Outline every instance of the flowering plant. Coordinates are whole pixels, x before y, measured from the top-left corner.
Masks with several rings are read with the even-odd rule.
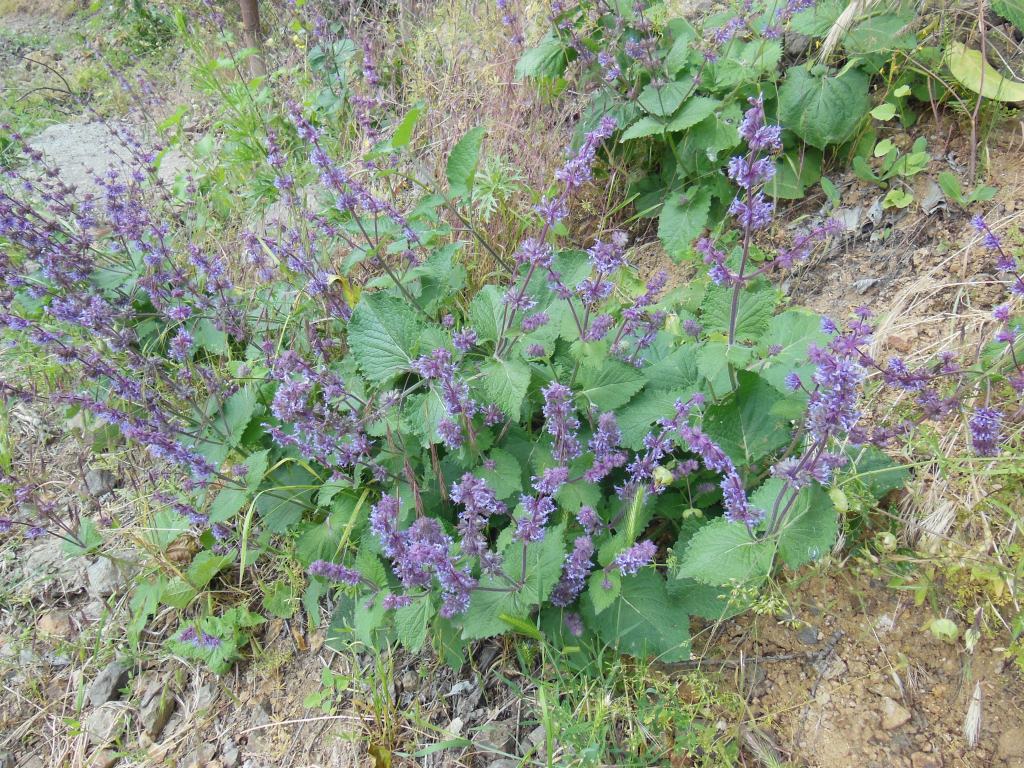
[[[755,95],[735,126],[745,150],[728,160],[730,234],[696,242],[708,274],[674,289],[663,272],[643,282],[629,263],[629,237],[616,231],[577,250],[560,242],[571,206],[622,127],[606,114],[587,132],[531,213],[536,228],[512,250],[506,278],[465,296],[466,273],[455,258],[462,246],[444,217],[470,200],[483,132],[473,130],[454,147],[446,167],[448,186],[409,203],[390,193],[411,128],[403,120],[355,171],[333,159],[322,128],[297,103],[288,107],[288,136],[266,135],[266,162],[293,220],[272,233],[245,232],[232,255],[198,245],[201,226],[160,193],[150,155],[136,145],[137,172],[98,179],[100,197],[78,197],[52,174],[9,173],[18,184],[0,194],[2,322],[13,343],[72,369],[80,385],[48,394],[55,405],[87,409],[145,447],[169,470],[149,545],[163,551],[190,528],[204,546],[187,567],[158,573],[136,589],[134,635],[161,604],[187,610],[220,573],[289,551],[309,574],[301,602],[316,621],[322,597],[338,600],[333,627],[374,644],[394,638],[416,651],[430,638],[449,660],[458,661],[465,642],[513,631],[546,636],[577,650],[591,641],[670,660],[689,657],[689,617],[719,618],[743,609],[780,562],[794,568],[827,554],[837,540],[844,495],[825,491],[844,473],[853,474],[875,500],[903,482],[904,473],[878,450],[922,421],[959,414],[980,382],[1022,382],[1010,309],[998,309],[1004,345],[982,370],[961,370],[950,356],[917,370],[896,358],[880,364],[870,354],[870,312],[861,309],[843,325],[794,308],[778,312],[780,299],[769,278],[803,260],[834,231],[829,222],[802,232],[772,256],[756,248],[775,211],[768,195],[784,140]],[[185,623],[171,642],[178,651],[224,666],[235,657],[257,619],[242,611]],[[60,510],[38,503],[35,519],[25,519],[35,488],[11,476],[19,508],[0,522],[0,531],[59,532],[73,544],[85,534],[61,522]],[[867,428],[861,417],[863,384],[870,374],[914,396],[915,413]],[[986,402],[971,412],[974,446],[984,456],[999,450],[1001,414]],[[298,600],[280,581],[263,596],[267,612],[288,616]],[[996,236],[979,222],[1003,269],[1018,271]],[[317,176],[319,196],[297,190],[297,171]],[[0,381],[4,398],[32,398],[26,388]]]

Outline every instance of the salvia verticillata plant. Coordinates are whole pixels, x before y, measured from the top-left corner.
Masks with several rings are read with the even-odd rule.
[[[804,260],[835,231],[828,222],[799,232],[787,246],[770,253],[760,241],[777,213],[768,191],[785,148],[783,131],[767,120],[762,96],[753,95],[735,123],[738,151],[726,163],[728,229],[695,243],[707,273],[686,286],[670,288],[665,273],[642,280],[630,265],[630,237],[616,230],[580,247],[564,241],[569,213],[625,126],[606,114],[585,133],[529,213],[532,230],[510,249],[506,275],[469,296],[459,254],[466,245],[443,214],[469,206],[483,133],[476,129],[456,145],[447,161],[447,184],[415,199],[397,191],[415,117],[386,128],[362,164],[333,157],[328,120],[317,109],[291,102],[264,137],[265,162],[290,218],[275,228],[221,240],[202,236],[211,222],[163,191],[148,154],[140,149],[135,169],[98,178],[99,195],[79,196],[29,150],[24,168],[8,172],[0,200],[2,322],[15,353],[57,362],[67,373],[52,391],[38,392],[10,380],[0,383],[5,399],[46,397],[55,407],[86,410],[147,449],[164,472],[150,544],[160,550],[191,529],[205,546],[183,573],[159,573],[135,589],[133,637],[161,604],[190,611],[217,573],[291,554],[309,574],[300,602],[317,622],[322,597],[335,599],[334,629],[375,645],[394,638],[415,651],[429,639],[454,664],[468,641],[513,631],[546,636],[578,652],[594,642],[670,660],[689,656],[689,617],[719,618],[742,610],[781,564],[793,568],[827,555],[839,535],[842,511],[827,490],[853,475],[875,499],[903,482],[903,472],[880,450],[927,422],[967,413],[975,451],[989,457],[999,449],[1005,392],[1021,382],[1011,309],[999,308],[1001,346],[976,365],[945,356],[923,367],[871,357],[871,312],[861,308],[843,322],[780,306],[771,278]],[[173,651],[227,668],[260,618],[238,607],[185,621],[170,643]],[[97,537],[76,521],[52,524],[56,511],[21,503],[0,524],[4,531],[58,532],[80,545]],[[910,394],[912,403],[892,422],[862,418],[864,385],[870,378]],[[268,586],[263,606],[279,616],[295,612],[299,597],[284,579]],[[1017,265],[982,221],[985,241],[1019,286]],[[31,484],[7,477],[14,498],[26,503],[36,493]],[[358,62],[368,84],[378,73],[369,53]]]

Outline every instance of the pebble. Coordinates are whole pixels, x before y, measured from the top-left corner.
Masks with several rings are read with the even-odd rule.
[[[819,641],[817,629],[811,626],[807,626],[798,631],[797,638],[800,643],[807,645],[816,645]]]
[[[107,597],[118,592],[127,582],[130,576],[130,568],[121,562],[116,562],[106,557],[101,557],[89,566],[87,571],[88,587],[89,596],[95,599]]]
[[[91,469],[86,474],[84,479],[87,490],[90,496],[97,498],[101,497],[113,491],[116,485],[116,479],[111,471],[104,469]]]
[[[474,742],[484,746],[491,751],[507,753],[511,753],[514,747],[514,727],[510,720],[500,720],[487,723],[479,727],[474,738]]]
[[[159,738],[176,707],[177,703],[172,691],[158,682],[157,684],[145,692],[141,701],[139,711],[139,718],[140,724],[146,736],[154,741]]]
[[[216,752],[216,747],[211,744],[206,744],[190,752],[179,764],[179,768],[205,768],[206,765],[211,762]]]
[[[940,756],[923,752],[916,752],[911,755],[911,762],[912,768],[942,768],[942,760]]]
[[[127,683],[129,671],[121,662],[113,661],[103,668],[88,686],[86,692],[86,698],[92,706],[100,706],[108,702],[120,698],[120,689]]]
[[[69,612],[61,609],[53,609],[46,612],[40,616],[37,622],[37,628],[41,634],[53,637],[65,638],[71,635],[73,630]]]
[[[909,710],[904,707],[891,698],[884,697],[882,703],[882,728],[885,730],[893,730],[909,722],[912,716]]]
[[[87,715],[83,722],[83,727],[88,737],[90,744],[102,746],[111,743],[120,736],[125,726],[125,717],[126,711],[124,707],[116,703],[108,702]]]
[[[91,755],[88,761],[87,768],[110,768],[117,763],[119,759],[119,755],[116,751],[108,749],[99,749]]]
[[[1003,731],[998,740],[997,751],[998,756],[1004,760],[1007,760],[1024,758],[1024,726]]]

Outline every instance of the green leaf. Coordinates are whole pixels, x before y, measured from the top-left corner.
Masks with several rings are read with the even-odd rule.
[[[791,438],[788,420],[773,414],[773,408],[784,398],[772,385],[756,374],[748,371],[736,371],[739,385],[726,402],[708,407],[703,420],[703,429],[729,456],[739,466],[749,466],[790,442]]]
[[[480,367],[482,378],[482,385],[490,401],[498,405],[506,415],[516,421],[520,418],[521,407],[528,391],[531,374],[528,365],[519,359],[497,360],[491,358]]]
[[[815,313],[801,309],[791,309],[772,318],[766,332],[760,340],[759,348],[765,355],[770,347],[781,347],[778,352],[757,365],[754,370],[781,392],[789,394],[790,390],[784,381],[790,372],[797,374],[809,389],[811,382],[810,378],[816,367],[808,361],[808,350],[813,343],[824,347],[829,338],[821,330],[821,318]]]
[[[292,587],[286,581],[280,580],[272,583],[264,590],[263,605],[267,612],[282,619],[287,619],[294,615],[298,607],[298,599]]]
[[[546,600],[560,577],[565,553],[563,540],[565,524],[547,530],[543,541],[529,543],[526,547],[526,579],[522,587],[510,592],[508,581],[518,582],[524,572],[523,568],[524,548],[519,541],[509,541],[502,551],[504,559],[502,569],[507,578],[483,576],[480,585],[497,591],[474,590],[469,609],[464,616],[462,638],[466,640],[486,638],[504,633],[509,629],[509,623],[501,616],[526,618],[534,608]]]
[[[849,69],[837,76],[814,75],[802,66],[788,68],[785,81],[779,91],[779,119],[784,127],[791,130],[810,145],[823,149],[829,145],[840,144],[850,139],[870,107],[868,75],[859,69]]]
[[[724,91],[751,82],[756,82],[764,73],[774,72],[782,54],[782,45],[777,41],[752,40],[743,44],[736,40],[729,48],[729,53],[712,66],[714,89]]]
[[[314,508],[313,497],[320,485],[321,479],[297,462],[291,461],[279,466],[267,476],[266,482],[256,498],[255,506],[267,529],[274,533],[286,533],[302,519],[305,512]]]
[[[888,53],[898,50],[910,50],[916,45],[916,36],[911,32],[905,31],[916,15],[912,9],[902,13],[892,13],[873,15],[856,24],[843,38],[843,46],[849,54],[864,55],[879,53]]]
[[[1005,19],[1011,22],[1019,31],[1024,32],[1024,0],[993,0],[991,7],[994,12]]]
[[[497,341],[504,315],[504,306],[501,289],[492,284],[487,284],[474,296],[469,309],[469,323],[477,333],[480,340],[487,341]]]
[[[621,593],[622,578],[618,570],[612,570],[606,573],[603,569],[592,572],[588,579],[588,595],[595,615],[598,615],[613,604],[619,597]],[[606,580],[610,586],[605,587]]]
[[[873,446],[867,446],[861,449],[849,451],[852,466],[850,468],[856,477],[877,501],[890,492],[905,487],[910,475],[909,470],[892,459],[881,450]]]
[[[485,131],[484,126],[478,126],[468,131],[456,144],[449,155],[446,167],[446,176],[453,194],[460,197],[468,195],[471,188],[478,165],[481,146]]]
[[[648,116],[644,116],[635,122],[624,132],[620,138],[620,143],[654,135],[663,135],[667,126],[667,122],[659,118]]]
[[[777,296],[773,287],[764,281],[760,281],[740,291],[736,323],[736,341],[757,340],[765,331],[769,324],[777,302]],[[701,321],[706,332],[728,334],[732,305],[733,288],[727,286],[711,285],[707,290],[701,310]]]
[[[660,86],[649,84],[640,93],[638,101],[642,108],[650,114],[657,117],[666,117],[673,114],[680,106],[691,90],[693,85],[692,79],[678,82],[672,81]]]
[[[803,152],[791,151],[782,155],[776,160],[774,177],[765,185],[765,193],[777,199],[792,200],[799,199],[804,196],[806,188],[816,183],[821,178],[822,152],[812,147],[805,147]]]
[[[837,515],[830,497],[817,483],[802,489],[790,507],[778,535],[777,547],[780,558],[789,566],[794,568],[819,559],[830,551],[836,540],[838,533]],[[780,478],[770,478],[750,496],[750,504],[765,511],[770,515],[781,492],[781,501],[778,506],[781,511],[790,501],[792,492]]]
[[[204,550],[197,554],[186,571],[185,575],[190,585],[197,590],[204,589],[219,572],[235,561],[236,553],[232,552],[228,554],[219,555]]]
[[[494,470],[481,467],[474,472],[476,476],[486,481],[498,499],[506,499],[522,491],[522,469],[518,460],[511,454],[499,448],[495,448],[490,451],[487,458],[494,463]]]
[[[991,100],[1003,102],[1024,102],[1024,83],[1006,78],[983,58],[980,51],[968,48],[960,42],[952,42],[945,51],[944,62],[953,76],[959,83],[973,92]]]
[[[255,390],[252,386],[244,386],[236,392],[225,402],[222,412],[216,417],[213,426],[217,434],[231,447],[237,447],[255,411],[257,403],[257,398]]]
[[[666,127],[667,132],[682,131],[699,123],[713,114],[721,102],[713,98],[702,96],[696,96],[687,100],[679,111],[672,116]]]
[[[665,200],[659,220],[658,236],[670,258],[677,262],[692,254],[692,243],[700,235],[707,223],[711,200],[711,194],[706,188],[696,187],[691,189],[684,195],[677,193],[670,194]]]
[[[397,609],[394,614],[394,621],[399,641],[409,652],[416,653],[421,649],[425,641],[429,620],[433,613],[433,607],[428,596],[414,599],[410,605]]]
[[[704,526],[691,538],[681,558],[680,566],[676,574],[677,578],[691,578],[701,583],[718,586],[728,586],[735,581],[738,585],[759,584],[769,575],[775,550],[773,541],[754,540],[743,524],[730,522],[723,518],[717,518]]]
[[[247,490],[235,488],[224,488],[218,494],[211,505],[209,511],[209,523],[222,523],[233,518],[249,500],[250,496]]]
[[[196,345],[205,349],[213,354],[222,355],[228,353],[228,339],[226,333],[216,328],[210,320],[202,317],[196,325],[192,332],[194,341]]]
[[[698,34],[687,21],[680,19],[676,21],[686,25],[680,27],[672,46],[665,58],[665,68],[670,77],[674,77],[677,73],[688,65],[694,49],[693,44]]]
[[[407,302],[379,293],[363,294],[353,314],[348,329],[348,341],[353,355],[366,377],[376,382],[385,381],[400,372],[408,369],[413,357],[421,328],[413,310]]]
[[[650,430],[651,426],[660,419],[672,417],[674,413],[674,405],[677,400],[686,401],[692,395],[694,390],[677,390],[673,391],[648,388],[617,412],[617,420],[622,436],[621,445],[632,450],[641,450],[644,437]]]
[[[542,641],[544,637],[534,624],[525,619],[507,614],[502,614],[498,617],[513,629],[519,633],[535,640]]]
[[[872,109],[870,113],[872,117],[881,121],[887,121],[892,119],[896,115],[897,109],[896,105],[891,102],[884,102],[873,109]]]
[[[809,9],[794,15],[790,23],[790,29],[799,34],[811,37],[821,37],[827,34],[834,25],[847,4],[836,0],[825,0],[816,4]]]
[[[62,547],[64,552],[73,556],[81,556],[98,549],[103,543],[103,539],[95,522],[89,518],[83,517],[80,521],[76,535],[78,542],[64,541]]]
[[[543,40],[536,46],[524,52],[515,66],[515,77],[519,80],[527,78],[554,78],[560,76],[564,71],[572,54],[565,49],[560,41],[549,31]]]
[[[669,597],[663,579],[652,570],[646,569],[635,575],[622,579],[621,594],[614,604],[600,613],[596,613],[589,592],[585,594],[582,603],[584,619],[602,640],[617,648],[620,652],[640,657],[657,656],[659,660],[666,662],[687,660],[690,656],[689,617],[682,602]]]
[[[634,367],[611,359],[607,359],[598,368],[588,364],[581,367],[579,377],[580,388],[578,394],[602,411],[610,411],[628,402],[646,383],[642,372]]]
[[[410,109],[394,131],[390,139],[390,145],[394,148],[402,148],[409,144],[411,140],[415,126],[424,110],[421,104]]]
[[[189,529],[190,523],[186,518],[170,508],[164,508],[153,515],[151,527],[143,529],[146,540],[162,552],[182,534]]]

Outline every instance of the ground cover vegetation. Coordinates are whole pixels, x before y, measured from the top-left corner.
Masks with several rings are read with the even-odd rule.
[[[172,8],[138,2],[118,6],[140,48],[106,64],[147,124],[115,123],[128,163],[92,180],[94,193],[71,188],[30,142],[38,112],[3,130],[0,222],[4,355],[17,374],[0,378],[4,409],[39,401],[88,427],[99,450],[123,439],[148,450],[153,467],[134,520],[85,516],[48,498],[46,475],[28,477],[5,449],[0,534],[15,542],[56,535],[69,555],[118,558],[126,529],[149,562],[132,586],[126,644],[138,653],[154,617],[173,615],[162,651],[224,673],[250,654],[255,631],[274,618],[325,625],[333,648],[431,650],[453,668],[464,666],[476,641],[512,635],[526,655],[558,670],[542,686],[670,687],[644,664],[690,661],[692,630],[751,612],[783,614],[777,580],[840,549],[847,537],[885,547],[868,518],[934,457],[933,435],[967,425],[956,459],[971,473],[1013,472],[1024,378],[1020,307],[1024,289],[1017,238],[987,220],[980,205],[995,194],[978,172],[977,142],[1003,120],[1024,86],[985,57],[1020,35],[1020,7],[1003,2],[968,23],[955,13],[935,17],[909,4],[879,5],[851,18],[840,3],[750,2],[684,17],[662,3],[553,3],[539,15],[501,0],[503,69],[552,112],[571,89],[580,112],[549,178],[489,149],[492,128],[482,124],[435,142],[444,125],[427,100],[412,98],[401,11],[366,16],[301,2],[263,8],[286,43],[243,47],[234,5],[208,3]],[[913,179],[932,159],[922,138],[908,148],[896,134],[941,111],[955,114],[973,142],[965,180],[946,172],[941,188],[966,210],[1001,291],[984,344],[922,357],[879,353],[870,305],[834,317],[792,304],[780,286],[840,236],[839,192],[829,176],[847,171],[886,190],[883,207],[904,210],[914,199]],[[207,111],[197,130],[186,107],[166,109],[145,80],[145,59],[178,40]],[[679,737],[661,748],[728,765],[739,749],[691,714],[647,712]],[[642,240],[656,239],[671,261],[690,265],[684,281],[630,263]],[[562,733],[569,760],[601,765],[611,733]],[[172,151],[187,151],[197,166],[168,181],[159,170]],[[653,738],[642,732],[614,760],[647,754]],[[552,697],[551,708],[592,707],[578,692]],[[334,676],[311,705],[330,708]],[[791,201],[823,199],[810,213]],[[168,555],[188,541],[185,560]]]

